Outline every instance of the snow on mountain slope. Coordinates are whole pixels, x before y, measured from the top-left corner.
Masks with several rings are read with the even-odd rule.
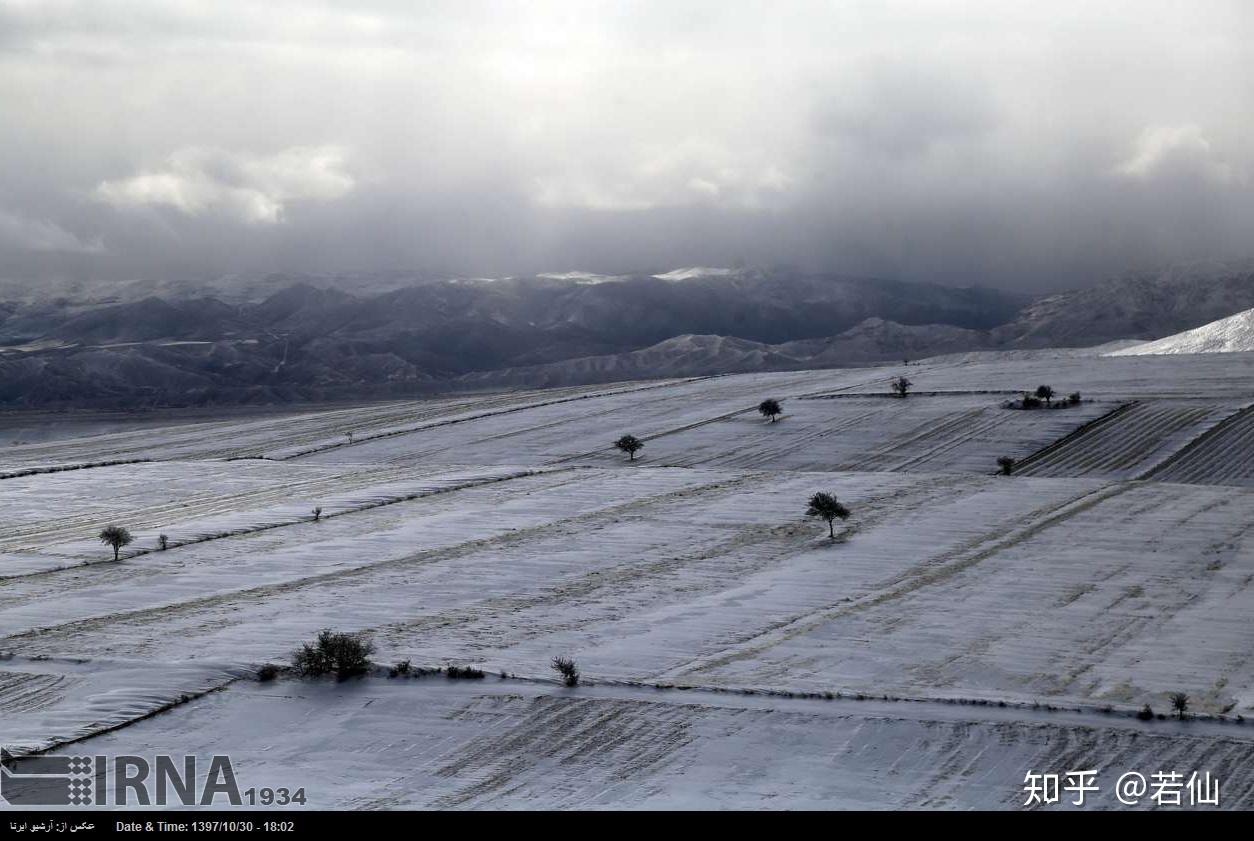
[[[679,281],[702,277],[723,277],[735,274],[735,270],[727,268],[707,267],[686,267],[664,273],[652,275],[656,278],[671,281]]]
[[[1191,330],[1112,352],[1111,356],[1206,353],[1254,352],[1254,309],[1250,309]]]

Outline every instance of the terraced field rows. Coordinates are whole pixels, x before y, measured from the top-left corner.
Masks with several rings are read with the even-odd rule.
[[[1231,720],[1254,710],[1254,491],[1241,486],[1254,474],[1254,415],[1239,388],[1245,366],[1184,363],[1186,377],[1149,391],[1167,361],[1032,360],[1011,365],[911,365],[918,393],[904,400],[872,396],[897,369],[797,372],[374,406],[279,419],[223,422],[12,448],[36,467],[61,447],[78,458],[126,454],[163,460],[0,480],[0,743],[33,749],[85,737],[96,751],[229,750],[274,784],[298,769],[335,767],[310,779],[319,806],[747,805],[752,803],[1017,806],[1024,770],[1111,762],[1152,772],[1165,763],[1225,774],[1228,805],[1251,804],[1254,731]],[[380,673],[341,685],[285,678],[264,685],[251,680],[257,664],[280,661],[324,626],[371,635]],[[1039,382],[1084,392],[1081,406],[1038,412],[1003,410],[999,386]],[[385,665],[405,658],[420,666],[477,665],[489,674],[475,685],[440,679],[388,680]],[[174,546],[113,562],[93,535],[107,521],[131,527],[142,551],[164,530]],[[805,502],[817,490],[834,491],[853,513],[831,541],[825,524],[806,517]],[[1187,691],[1202,719],[1140,723],[1130,713],[1147,702],[1162,711],[1172,691]],[[575,657],[588,683],[572,690],[542,682],[556,653]],[[647,441],[640,460],[629,464],[609,443],[627,431]],[[1017,476],[992,476],[997,456],[1035,454]],[[764,396],[783,400],[785,416],[771,424],[754,412]],[[270,459],[206,460],[213,453],[265,455]],[[880,700],[822,700],[826,693]],[[1069,712],[1034,711],[1034,700]]]
[[[649,464],[754,469],[818,470],[869,470],[948,473],[993,473],[999,456],[1025,457],[1109,409],[1107,404],[1095,401],[1065,411],[1033,413],[1007,410],[987,395],[916,396],[905,400],[872,397],[810,400],[798,399],[785,402],[785,416],[774,425],[753,414],[722,419],[700,430],[682,432],[647,441],[644,457]]]
[[[324,808],[391,809],[401,808],[516,809],[552,808],[703,809],[830,808],[855,804],[861,808],[1018,809],[1025,801],[1024,774],[1044,768],[1097,768],[1099,791],[1086,797],[1086,808],[1120,808],[1113,785],[1123,772],[1205,768],[1224,782],[1222,801],[1226,808],[1249,809],[1254,797],[1246,770],[1254,761],[1254,744],[1237,727],[1219,731],[1162,721],[1154,732],[1108,717],[1091,720],[1072,714],[996,710],[909,703],[805,700],[591,687],[573,691],[491,678],[477,686],[427,680],[270,687],[241,683],[180,709],[94,741],[101,751],[150,755],[182,751],[230,754],[243,787],[269,780],[306,786],[310,801]],[[310,756],[335,756],[336,777],[303,771]],[[1071,794],[1055,808],[1073,811]]]
[[[1211,429],[1147,476],[1158,481],[1247,486],[1254,485],[1254,407],[1247,407]]]
[[[5,472],[33,464],[70,464],[138,458],[167,459],[206,459],[261,457],[275,452],[280,458],[308,450],[334,449],[346,443],[350,431],[356,441],[426,424],[538,405],[547,405],[588,396],[664,387],[671,381],[575,387],[538,392],[520,392],[404,401],[251,420],[210,421],[5,448],[1,458]]]
[[[1147,472],[1235,410],[1234,406],[1153,401],[1140,402],[1104,423],[1016,469],[1017,474],[1025,476],[1098,476],[1134,478]]]

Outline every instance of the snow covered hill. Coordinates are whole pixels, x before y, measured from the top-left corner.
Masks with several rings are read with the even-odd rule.
[[[1191,330],[1112,352],[1111,356],[1123,356],[1173,354],[1254,352],[1254,309],[1250,309]]]

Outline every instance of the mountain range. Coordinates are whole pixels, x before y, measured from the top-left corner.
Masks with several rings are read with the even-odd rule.
[[[967,351],[1089,346],[1119,339],[1154,339],[1254,306],[1254,266],[1208,266],[1116,278],[1092,288],[1034,299],[1000,291],[786,270],[691,268],[660,273],[609,276],[583,271],[508,278],[431,278],[399,274],[328,277],[275,275],[199,287],[199,293],[147,283],[20,295],[14,286],[0,308],[0,406],[49,408],[132,408],[221,404],[261,404],[397,397],[451,390],[563,385],[624,379],[859,365]]]

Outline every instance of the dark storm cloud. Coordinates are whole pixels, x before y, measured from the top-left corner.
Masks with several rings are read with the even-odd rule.
[[[487,275],[533,271],[614,271],[743,261],[1026,288],[1076,285],[1135,265],[1247,255],[1254,221],[1250,150],[1254,72],[1249,4],[1231,3],[659,3],[145,2],[0,0],[0,277],[38,283],[50,278],[190,277],[239,272],[413,269]]]

